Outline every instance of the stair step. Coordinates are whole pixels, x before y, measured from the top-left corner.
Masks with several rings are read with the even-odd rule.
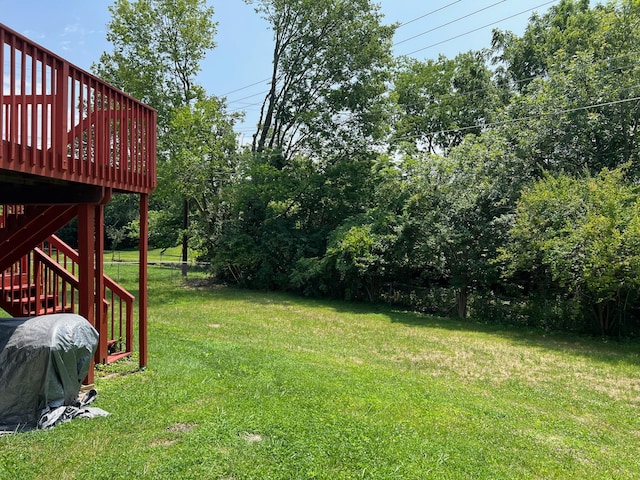
[[[28,308],[23,309],[23,315],[31,316],[35,316],[47,314],[73,313],[73,309],[69,307],[59,306],[52,307],[42,308],[38,311],[32,310]]]
[[[131,352],[115,352],[117,353],[109,354],[107,357],[107,363],[113,363],[124,358],[129,357],[131,356]]]
[[[18,274],[13,274],[7,273],[4,275],[2,275],[2,280],[0,283],[0,289],[14,288],[22,286],[27,286],[29,282],[28,276],[26,273]]]

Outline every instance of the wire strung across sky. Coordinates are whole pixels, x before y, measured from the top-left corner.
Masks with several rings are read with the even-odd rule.
[[[421,48],[404,55],[409,56],[419,52],[454,40],[499,23],[524,14],[544,6],[557,2],[559,0],[551,0],[501,19],[473,29],[450,38]],[[392,45],[395,47],[408,41],[419,37],[461,20],[472,16],[487,10],[507,1],[508,0],[501,0],[492,4],[443,24],[437,26],[413,36],[395,43]],[[457,0],[442,7],[410,20],[401,24],[400,27],[407,25],[460,2],[462,0]],[[264,79],[226,93],[222,97],[262,84],[269,85],[270,77]],[[228,101],[228,105],[239,103],[243,101],[261,95],[263,95],[269,91],[267,90]],[[231,112],[241,111],[244,108],[258,105],[262,102],[248,104],[231,110]]]
[[[603,107],[616,105],[636,101],[640,101],[640,96],[636,96],[631,98],[617,100],[597,103],[579,107],[555,110],[550,112],[534,114],[521,117],[483,124],[478,124],[455,128],[423,133],[423,136],[428,137],[442,134],[455,133],[459,133],[480,128],[492,128],[505,125],[547,117],[562,115],[570,113]],[[415,135],[405,135],[407,136],[395,137],[392,139],[395,141],[413,139]],[[636,89],[640,85],[635,85]]]
[[[542,113],[530,115],[523,117],[509,119],[502,121],[473,125],[452,129],[447,129],[430,132],[426,132],[422,135],[426,137],[442,134],[453,133],[459,133],[479,128],[487,129],[505,125],[547,117],[562,115],[569,113],[586,110],[616,105],[631,102],[640,102],[640,96],[636,96],[630,98],[604,102],[596,103],[589,105],[572,108],[555,110],[551,112]],[[393,137],[388,140],[392,142],[414,139],[415,135],[405,135],[407,136]]]
[[[268,78],[261,80],[251,84],[236,89],[221,95],[221,97],[225,97],[229,95],[230,94],[238,92],[249,88],[269,81],[270,79],[271,78]],[[238,99],[240,100],[235,100],[238,101],[243,99]]]
[[[546,2],[501,19],[473,29],[463,33],[416,50],[403,56],[408,56],[451,41],[497,24],[540,8],[557,2],[559,0],[551,0]],[[501,0],[483,8],[433,28],[426,31],[393,44],[394,47],[398,45],[419,37],[456,22],[460,20],[465,19],[503,3],[508,0]],[[436,13],[460,2],[462,0],[456,0],[437,9],[403,23],[399,25],[399,28]],[[229,92],[224,96],[262,84],[269,85],[269,77],[262,80]],[[248,99],[263,95],[270,90],[266,90],[237,99],[229,101],[228,105],[241,102]],[[251,107],[262,105],[262,101],[252,103],[248,103],[244,105],[230,110],[230,113],[246,110]],[[254,128],[250,128],[237,132],[242,133],[252,132]],[[468,129],[477,128],[477,126],[465,127]],[[470,94],[475,92],[468,92],[461,95]],[[522,82],[528,79],[523,79]]]
[[[495,89],[496,85],[491,85],[487,87],[471,90],[458,92],[457,91],[442,95],[438,95],[437,99],[440,100],[456,97],[462,97],[490,91]],[[611,67],[605,70],[598,72],[600,74],[605,74],[613,72],[620,72],[633,69],[639,67],[639,63],[635,62],[620,66]],[[545,72],[540,74],[516,80],[512,80],[511,84],[515,86],[520,84],[547,77],[550,74]],[[638,56],[638,52],[634,52],[614,57],[609,58],[606,60],[610,62],[632,56]],[[575,66],[571,65],[561,69],[553,71],[552,74],[555,75],[569,72],[575,69]],[[424,104],[424,102],[416,102],[414,103],[406,103],[402,104],[402,107],[416,107]]]
[[[420,16],[400,24],[397,28],[398,29],[415,22],[433,14],[443,10],[457,3],[458,3],[463,0],[456,0],[452,2],[439,8]]]
[[[574,112],[587,109],[613,105],[638,100],[638,96],[633,98],[593,104],[566,110],[562,110],[507,120],[500,122],[496,122],[485,124],[478,124],[454,129],[450,129],[433,132],[424,132],[425,136],[449,133],[462,132],[479,128],[488,128],[505,124],[534,119],[540,117],[557,115]],[[459,92],[453,92],[449,94],[439,96],[438,100],[455,97],[459,97],[486,92],[496,87],[490,85],[489,87]],[[637,62],[623,64],[614,66],[598,73],[602,74],[631,70],[640,66]],[[604,59],[610,63],[619,60],[637,56],[639,52],[632,52],[617,56]],[[547,77],[548,73],[541,74],[513,81],[514,85]],[[575,66],[568,66],[557,71],[553,72],[553,74],[567,73],[575,69]],[[403,107],[421,106],[424,102],[417,102],[412,104],[403,104]],[[253,127],[238,131],[240,133],[250,133],[254,131]],[[347,121],[353,118],[353,115],[347,114],[344,119]],[[627,90],[639,87],[640,83],[636,85],[624,88]],[[397,137],[396,140],[408,139],[413,137]],[[260,101],[252,105],[261,105]]]
[[[501,0],[490,5],[450,21],[410,37],[400,41],[394,43],[394,47],[395,46],[405,43],[416,38],[420,37],[444,27],[452,24],[491,8],[505,2],[507,0]]]
[[[434,31],[463,19],[470,17],[504,2],[508,0],[501,0],[488,6],[463,16],[420,33],[417,35],[393,44],[394,47],[410,40]],[[463,0],[456,0],[439,8],[404,22],[397,27],[400,28],[427,17],[433,14],[443,10],[458,3]],[[231,94],[262,84],[268,85],[271,79],[270,78],[266,78],[250,84],[233,90],[226,93],[220,96],[225,97]],[[243,100],[267,93],[269,90],[265,91],[229,101],[228,104],[238,103]]]
[[[524,10],[520,12],[492,22],[482,26],[447,39],[413,51],[407,54],[407,56],[414,55],[414,54],[431,48],[465,36],[488,27],[494,26],[494,25],[532,11],[539,8],[556,2],[558,0],[551,0],[544,3],[528,9]]]

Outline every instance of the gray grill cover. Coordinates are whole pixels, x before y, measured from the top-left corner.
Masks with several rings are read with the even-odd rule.
[[[45,408],[76,404],[81,384],[88,372],[97,346],[98,333],[85,318],[74,314],[55,314],[29,318],[0,319],[0,430],[18,430],[32,428],[36,426],[41,413]]]

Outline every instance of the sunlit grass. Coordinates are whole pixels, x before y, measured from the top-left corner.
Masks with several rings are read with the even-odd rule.
[[[148,252],[148,261],[153,263],[166,262],[180,262],[182,259],[182,251],[180,246],[175,247],[150,249]],[[104,259],[106,263],[117,262],[139,262],[139,253],[137,249],[134,250],[129,250],[105,251],[104,255]],[[189,250],[188,261],[190,262],[194,262],[194,253]]]
[[[436,318],[379,307],[304,299],[281,294],[244,291],[204,284],[204,274],[191,274],[186,284],[173,270],[152,266],[150,283],[149,368],[138,373],[136,359],[98,370],[96,384],[100,396],[95,405],[112,413],[108,418],[70,422],[54,429],[0,438],[0,478],[63,478],[332,479],[363,478],[387,479],[464,478],[639,478],[640,472],[636,457],[640,446],[640,357],[637,343],[624,344]],[[120,281],[135,291],[138,271],[134,265],[121,265]]]

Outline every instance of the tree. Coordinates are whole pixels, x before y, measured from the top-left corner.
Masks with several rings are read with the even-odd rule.
[[[406,169],[407,187],[412,193],[405,204],[405,237],[410,244],[411,258],[425,273],[421,275],[429,284],[445,283],[455,290],[457,315],[466,318],[469,294],[493,289],[498,280],[498,271],[492,260],[497,256],[497,249],[505,242],[509,224],[509,217],[519,196],[522,185],[530,180],[526,163],[517,158],[502,137],[493,131],[478,137],[469,136],[447,156],[423,156],[408,163]]]
[[[175,143],[168,143],[176,110],[191,106],[194,101],[205,97],[203,89],[195,80],[206,53],[215,46],[213,38],[217,27],[213,19],[213,8],[207,6],[205,0],[117,0],[109,9],[113,17],[108,25],[107,40],[113,44],[113,53],[103,53],[94,69],[99,76],[152,106],[158,111],[158,169],[161,180],[155,199],[166,198],[160,208],[173,206],[172,195],[186,180],[172,164],[177,156]],[[182,200],[183,218],[183,275],[186,275],[186,265],[188,242],[189,197],[184,196]]]
[[[281,170],[272,165],[266,158],[248,153],[240,157],[237,176],[238,180],[225,189],[222,199],[228,211],[215,247],[210,251],[215,273],[221,278],[248,287],[267,289],[287,289],[289,272],[298,257],[307,251],[312,240],[299,221],[304,214],[300,210],[300,200],[312,186],[314,174],[310,164],[306,159],[298,157],[290,162],[291,168]]]
[[[373,149],[387,127],[386,81],[389,77],[393,28],[382,26],[378,8],[368,0],[348,2],[337,0],[247,0],[269,21],[274,33],[273,67],[270,91],[265,98],[251,151],[240,159],[238,182],[230,188],[229,214],[213,260],[219,272],[224,272],[241,284],[262,288],[288,288],[292,271],[300,259],[322,256],[326,250],[328,235],[346,219],[362,211],[371,191],[370,171],[377,154]]]
[[[406,269],[409,262],[401,240],[401,228],[402,210],[406,200],[406,189],[401,177],[401,171],[390,157],[382,155],[374,164],[369,173],[372,185],[372,193],[365,198],[361,197],[362,202],[360,211],[342,220],[336,228],[327,233],[327,246],[323,255],[315,257],[305,257],[298,260],[290,276],[292,286],[306,294],[322,294],[349,299],[365,299],[369,301],[379,301],[382,285],[398,278],[406,279]]]
[[[576,178],[563,174],[555,176],[548,175],[523,193],[517,207],[514,225],[509,233],[511,240],[502,250],[502,261],[506,263],[509,279],[520,282],[523,288],[542,288],[560,295],[571,296],[592,313],[598,333],[604,334],[624,332],[627,312],[637,299],[640,292],[640,197],[635,186],[629,185],[624,179],[624,169],[604,170],[597,176]]]
[[[356,0],[349,2],[338,0],[244,0],[249,4],[255,5],[256,10],[269,22],[274,33],[273,64],[269,91],[264,100],[257,129],[252,146],[254,152],[274,152],[272,161],[282,167],[285,161],[306,149],[318,155],[322,149],[352,151],[354,146],[365,146],[366,142],[379,137],[386,117],[383,95],[391,61],[391,44],[394,27],[381,26],[381,16],[370,0]]]
[[[174,193],[187,200],[195,207],[199,220],[192,228],[197,229],[195,238],[199,241],[199,254],[206,258],[221,231],[221,227],[226,215],[223,193],[224,189],[237,180],[236,137],[233,127],[234,117],[224,113],[225,107],[218,98],[212,96],[197,99],[189,105],[174,109],[166,142],[174,153],[174,160],[168,164],[164,174],[182,180],[175,185],[176,189]]]
[[[423,151],[430,153],[445,153],[460,143],[466,134],[481,134],[484,125],[491,122],[499,103],[498,89],[492,79],[492,73],[486,64],[486,53],[478,50],[460,54],[451,60],[441,55],[437,60],[419,61],[405,58],[395,76],[393,95],[398,107],[393,144],[408,152]]]
[[[558,5],[554,5],[543,15],[533,14],[522,37],[518,37],[511,32],[496,29],[493,33],[492,45],[494,52],[494,63],[501,63],[506,65],[508,75],[518,91],[524,92],[531,81],[539,77],[543,77],[549,73],[549,69],[557,52],[570,57],[576,53],[588,49],[589,40],[598,22],[593,21],[589,7],[589,0],[561,0]]]
[[[503,62],[514,87],[520,94],[513,96],[508,111],[508,118],[515,120],[509,138],[521,150],[520,154],[534,162],[539,175],[544,171],[580,173],[586,168],[595,174],[603,168],[614,169],[636,157],[639,153],[640,105],[640,89],[638,85],[640,34],[636,26],[640,18],[640,3],[633,1],[613,2],[590,9],[587,1],[563,0],[543,16],[532,17],[523,38],[496,31],[495,38],[499,61]],[[636,165],[628,171],[634,178],[640,176],[640,169]]]
[[[206,6],[206,0],[117,0],[109,9],[112,17],[108,25],[107,39],[113,46],[113,52],[102,54],[98,63],[93,66],[94,70],[102,78],[155,108],[158,112],[159,141],[169,128],[173,109],[187,105],[204,91],[195,79],[201,69],[200,65],[208,52],[215,47],[214,36],[216,32],[216,24],[213,20],[214,9]]]

